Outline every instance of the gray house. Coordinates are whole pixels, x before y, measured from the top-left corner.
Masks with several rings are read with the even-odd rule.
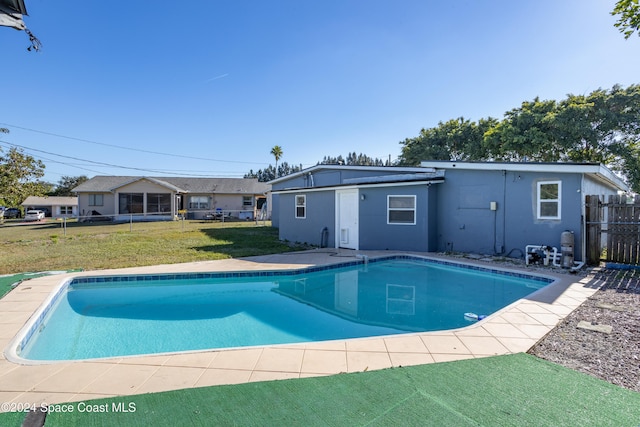
[[[584,259],[584,197],[591,194],[606,195],[630,190],[625,183],[604,166],[596,164],[469,162],[429,161],[417,168],[389,167],[364,167],[320,165],[271,181],[273,202],[272,218],[281,239],[325,246],[367,250],[450,251],[523,256],[527,245],[542,245],[561,248],[561,234],[565,231],[573,231],[575,259]]]
[[[252,219],[260,214],[269,215],[263,209],[266,205],[268,191],[270,186],[255,179],[229,178],[145,177],[121,176],[95,176],[72,190],[78,194],[78,209],[80,218],[94,218],[99,217],[116,220],[142,219],[147,220],[172,220],[180,213],[185,213],[188,219],[212,218],[212,214],[219,213],[241,219]]]

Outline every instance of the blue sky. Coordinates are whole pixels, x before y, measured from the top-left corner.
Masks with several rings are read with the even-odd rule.
[[[28,40],[23,32],[0,26],[3,81],[0,126],[10,128],[10,135],[0,135],[2,149],[13,143],[46,163],[46,180],[55,184],[63,176],[96,175],[199,176],[238,177],[274,163],[270,148],[280,144],[284,153],[281,161],[309,167],[326,157],[355,151],[374,157],[395,159],[400,153],[400,141],[418,135],[419,130],[459,116],[474,120],[489,116],[501,118],[505,112],[532,98],[563,99],[568,93],[583,94],[599,88],[640,83],[640,36],[625,40],[610,15],[615,0],[430,0],[214,1],[136,1],[124,3],[79,0],[25,0],[29,15],[24,22],[43,44],[41,53],[27,52]]]

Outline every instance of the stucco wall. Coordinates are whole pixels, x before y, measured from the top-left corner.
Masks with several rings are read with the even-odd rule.
[[[98,212],[102,215],[115,215],[115,195],[112,193],[103,193],[98,192],[94,193],[78,193],[78,211],[80,216],[88,215],[94,210]],[[89,206],[89,196],[93,194],[103,194],[103,206]]]
[[[329,247],[333,247],[335,236],[335,200],[334,191],[314,191],[305,193],[301,192],[294,194],[290,193],[284,194],[280,194],[278,198],[280,202],[278,206],[279,222],[279,239],[294,242],[301,242],[316,245],[321,245],[321,236],[323,228],[327,227],[329,233],[327,242]],[[306,219],[295,218],[295,194],[306,194]]]
[[[522,256],[528,244],[553,246],[560,250],[560,239],[562,231],[569,230],[574,232],[576,245],[575,254],[578,259],[581,252],[582,229],[581,222],[582,209],[581,174],[489,171],[447,170],[445,182],[438,189],[438,251],[455,251]],[[561,220],[545,220],[537,219],[537,181],[562,181],[561,204]],[[491,202],[496,202],[497,210],[491,210]]]
[[[360,250],[394,250],[427,251],[435,250],[435,234],[430,227],[429,213],[433,208],[435,200],[430,200],[430,194],[434,194],[428,184],[416,186],[372,187],[360,189],[360,194],[364,196],[364,200],[360,200],[359,211],[360,224],[359,231]],[[416,225],[402,224],[387,224],[387,199],[387,195],[416,195]]]

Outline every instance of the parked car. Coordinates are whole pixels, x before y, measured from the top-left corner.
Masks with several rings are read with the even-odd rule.
[[[45,214],[43,211],[39,210],[28,210],[25,215],[24,220],[27,221],[37,221],[44,220],[45,218]]]
[[[21,218],[22,215],[20,209],[16,208],[6,208],[4,212],[4,218]]]

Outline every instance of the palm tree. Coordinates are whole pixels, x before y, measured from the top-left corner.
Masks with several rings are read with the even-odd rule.
[[[277,168],[279,159],[283,156],[283,151],[282,149],[278,144],[271,149],[270,155],[271,153],[275,158],[275,176],[277,179],[278,175],[278,170]]]

